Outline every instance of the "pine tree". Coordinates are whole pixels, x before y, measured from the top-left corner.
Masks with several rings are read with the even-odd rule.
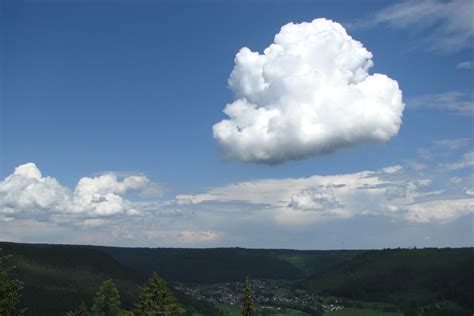
[[[251,284],[250,280],[247,277],[245,284],[242,296],[243,305],[242,310],[242,316],[251,316],[255,315],[256,307],[256,302],[253,296]]]
[[[111,279],[104,281],[98,290],[94,299],[94,304],[92,308],[92,311],[101,315],[108,316],[117,316],[120,312],[120,305],[121,305],[119,292],[114,283]]]
[[[179,314],[179,307],[174,297],[168,288],[165,281],[154,272],[146,284],[140,289],[139,294],[138,301],[135,308],[135,315],[140,316],[164,315],[165,316],[174,316]]]
[[[19,308],[19,305],[21,297],[21,291],[23,287],[23,283],[21,281],[9,278],[9,273],[12,269],[12,267],[5,265],[10,258],[10,256],[0,256],[0,315],[4,316],[23,315],[24,310]]]

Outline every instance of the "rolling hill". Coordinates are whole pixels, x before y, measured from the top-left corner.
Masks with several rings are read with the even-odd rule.
[[[474,310],[474,248],[464,248],[448,249],[392,249],[364,252],[343,263],[337,265],[321,273],[316,274],[306,280],[306,286],[315,292],[325,295],[331,295],[359,300],[393,303],[399,306],[423,306],[442,301],[452,301],[470,310]]]
[[[310,251],[228,248],[195,249],[159,248],[130,248],[101,247],[97,248],[110,255],[119,262],[136,271],[140,271],[147,274],[156,271],[170,281],[201,284],[222,282],[241,281],[247,277],[262,279],[274,279],[297,280],[302,279],[312,274],[321,272],[335,265],[346,261],[364,251]]]

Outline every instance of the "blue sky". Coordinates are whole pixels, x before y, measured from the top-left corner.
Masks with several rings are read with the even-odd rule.
[[[361,248],[416,245],[467,246],[473,243],[472,209],[473,63],[473,21],[463,15],[473,10],[471,1],[435,1],[407,2],[377,1],[232,1],[228,2],[144,1],[18,1],[2,0],[2,74],[0,174],[3,181],[0,185],[0,237],[9,240],[155,246],[226,246],[316,248]],[[353,141],[335,146],[329,138],[330,153],[320,154],[318,145],[296,160],[285,154],[284,146],[269,148],[268,155],[283,155],[284,159],[275,164],[261,158],[241,159],[252,150],[244,142],[238,154],[225,155],[235,143],[212,133],[214,124],[229,118],[221,111],[236,100],[228,84],[236,55],[243,46],[261,54],[286,23],[310,22],[317,18],[326,18],[341,24],[351,36],[372,53],[374,65],[368,73],[381,73],[398,82],[405,106],[401,125],[395,134],[380,141]],[[108,211],[70,205],[59,199],[72,200],[79,181],[85,176],[92,186],[106,185],[110,190],[95,187],[98,200],[119,197],[122,201],[107,206]],[[330,188],[337,182],[358,191],[363,187],[384,188],[383,196],[394,187],[402,191],[404,201],[371,200],[370,194],[359,200],[352,194]],[[241,197],[253,192],[277,197],[282,187],[292,188],[287,179],[308,179],[316,175],[322,177],[345,175],[345,180],[309,180],[286,195],[274,199]],[[16,167],[34,162],[17,173],[30,180],[8,178]],[[395,215],[377,211],[389,205],[404,208]],[[139,185],[127,187],[122,184],[129,177],[138,177]],[[302,200],[312,202],[301,209],[290,210]],[[400,170],[386,172],[382,169],[398,165]],[[281,181],[269,187],[261,184],[266,181]],[[441,205],[445,208],[435,211],[430,203]],[[448,216],[443,213],[453,209],[460,210]],[[17,189],[32,195],[18,195]],[[354,180],[362,186],[350,187]],[[58,182],[52,185],[46,177]]]

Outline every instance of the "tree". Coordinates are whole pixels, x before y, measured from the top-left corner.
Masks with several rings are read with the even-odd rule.
[[[243,305],[242,308],[242,316],[251,316],[255,315],[256,307],[256,302],[253,296],[251,284],[250,280],[247,277],[245,284],[242,296]]]
[[[114,283],[111,279],[107,279],[109,280],[105,280],[99,288],[94,299],[94,304],[92,308],[92,311],[101,315],[108,316],[117,316],[120,312],[120,305],[121,305],[119,292]]]
[[[6,265],[7,261],[12,257],[8,256],[0,256],[0,315],[4,316],[22,315],[24,312],[24,310],[19,308],[19,305],[21,297],[21,291],[23,287],[23,283],[19,280],[10,278],[9,274],[13,267]]]
[[[179,314],[179,307],[174,297],[168,288],[165,281],[154,272],[146,284],[140,288],[139,293],[138,301],[135,308],[135,315],[142,316],[162,315],[169,316],[174,316]]]
[[[82,301],[80,305],[76,310],[68,312],[66,315],[67,316],[88,316],[90,315],[88,310],[84,302]]]

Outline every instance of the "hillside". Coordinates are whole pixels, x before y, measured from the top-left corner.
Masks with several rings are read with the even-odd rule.
[[[62,315],[67,311],[78,306],[82,300],[86,302],[91,302],[100,283],[107,278],[113,278],[121,292],[122,300],[125,306],[131,306],[136,294],[137,286],[144,278],[134,271],[122,265],[109,255],[92,247],[65,245],[49,245],[6,243],[0,243],[2,254],[12,255],[12,264],[17,267],[13,272],[15,276],[24,282],[24,288],[22,294],[22,306],[28,306],[28,310],[36,313],[54,315]]]
[[[295,280],[302,279],[312,274],[321,272],[335,265],[349,260],[362,251],[307,251],[230,248],[196,249],[150,248],[131,248],[99,247],[97,248],[109,254],[118,261],[134,270],[148,274],[154,271],[160,272],[167,280],[188,283],[210,283],[240,281],[248,276],[258,279],[278,279]]]
[[[452,301],[474,311],[474,251],[471,247],[460,249],[401,249],[370,251],[360,254],[351,260],[335,266],[323,273],[319,273],[311,277],[305,282],[307,287],[318,293],[367,301],[373,301],[393,303],[399,306],[423,306],[439,301]]]

